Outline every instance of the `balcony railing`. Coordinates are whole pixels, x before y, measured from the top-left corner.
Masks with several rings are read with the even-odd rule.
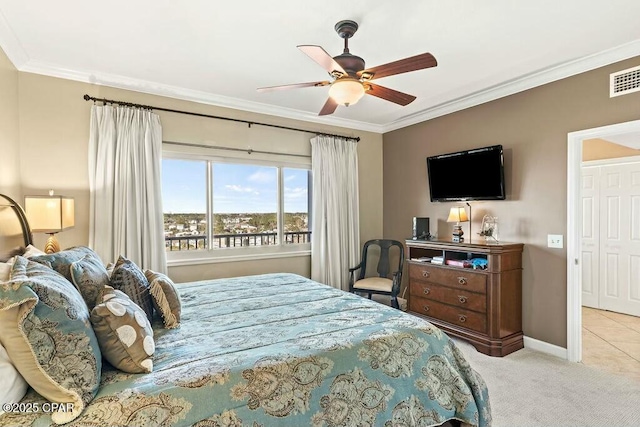
[[[213,235],[213,248],[220,248],[247,247],[264,246],[271,246],[277,244],[277,232],[267,232],[265,233],[222,234]],[[178,236],[165,236],[165,249],[168,251],[193,250],[205,249],[208,247],[206,235],[200,234],[201,235]],[[310,243],[311,231],[296,231],[294,232],[284,232],[284,244],[301,243]]]

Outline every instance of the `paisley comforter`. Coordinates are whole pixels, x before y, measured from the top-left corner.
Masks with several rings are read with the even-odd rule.
[[[156,348],[153,373],[147,374],[127,374],[106,366],[98,394],[79,418],[68,426],[430,426],[457,419],[474,426],[490,426],[491,420],[488,392],[483,380],[469,365],[454,343],[441,331],[426,321],[349,293],[342,292],[294,274],[271,274],[177,284],[182,300],[181,328],[164,330],[159,322],[154,325]],[[1,418],[10,425],[51,425],[50,416],[38,414]],[[37,394],[30,392],[24,401],[43,401]]]

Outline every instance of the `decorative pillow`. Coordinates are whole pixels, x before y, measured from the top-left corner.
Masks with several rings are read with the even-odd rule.
[[[10,358],[29,385],[47,400],[62,403],[73,403],[73,412],[55,412],[51,419],[58,424],[66,423],[78,417],[85,407],[94,398],[99,386],[102,363],[98,342],[89,321],[89,312],[79,292],[72,284],[59,274],[45,266],[30,261],[18,255],[11,271],[11,281],[0,284],[0,340],[5,346]]]
[[[0,402],[5,403],[18,403],[24,396],[28,387],[27,383],[17,370],[11,361],[4,347],[0,343]],[[0,413],[4,412],[0,407]]]
[[[61,274],[70,282],[72,282],[70,267],[73,262],[81,259],[87,255],[91,255],[100,260],[100,257],[91,249],[85,246],[79,246],[66,249],[62,251],[51,254],[35,256],[30,258],[30,260],[46,265],[50,265],[54,270]]]
[[[110,278],[112,274],[115,267],[115,264],[113,263],[108,263],[106,266],[106,270],[109,276]]]
[[[20,255],[26,258],[31,258],[36,256],[45,255],[46,255],[46,253],[34,246],[30,244],[25,249],[24,253]]]
[[[12,266],[12,262],[11,264],[6,262],[0,262],[0,282],[8,281],[10,277],[10,273]]]
[[[165,328],[171,329],[179,326],[181,310],[181,302],[177,291],[175,285],[169,277],[161,273],[154,272],[150,270],[145,270],[145,275],[150,285],[150,293],[152,298],[152,302],[155,309],[162,317]]]
[[[104,286],[109,284],[109,276],[105,268],[100,260],[92,255],[86,255],[81,259],[70,264],[70,272],[73,283],[80,292],[88,307],[90,312],[96,304],[96,299],[100,290],[104,289]]]
[[[102,301],[95,306],[91,313],[91,320],[103,355],[107,361],[120,370],[130,373],[150,373],[153,369],[153,363],[151,357],[155,350],[152,327],[144,311],[125,294],[107,285],[102,295]]]
[[[110,281],[110,286],[127,294],[131,299],[135,303],[144,311],[149,321],[153,321],[153,307],[149,290],[149,284],[142,270],[133,262],[121,256],[120,256],[114,268]]]

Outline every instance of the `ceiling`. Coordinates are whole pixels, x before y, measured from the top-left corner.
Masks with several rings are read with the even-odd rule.
[[[524,2],[509,0],[401,0],[327,0],[311,2],[296,0],[263,1],[151,0],[97,2],[82,0],[0,0],[0,45],[18,70],[89,82],[262,113],[383,133],[640,54],[640,0],[585,1],[581,0],[540,0]],[[327,98],[328,86],[263,93],[255,91],[259,87],[325,80],[329,77],[323,69],[295,47],[301,44],[320,45],[333,56],[342,53],[343,42],[334,30],[335,23],[346,18],[356,21],[360,27],[349,43],[351,53],[362,57],[370,67],[430,51],[438,61],[438,67],[375,80],[378,84],[417,96],[414,102],[404,107],[367,95],[356,105],[341,107],[331,116],[316,116]]]
[[[640,150],[640,132],[631,132],[627,133],[617,134],[607,136],[606,139],[607,141],[638,150]]]

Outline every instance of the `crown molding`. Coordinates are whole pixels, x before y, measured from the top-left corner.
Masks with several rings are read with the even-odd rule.
[[[98,85],[106,86],[166,97],[239,110],[308,122],[341,127],[353,130],[358,130],[378,133],[382,133],[382,126],[374,124],[335,117],[320,117],[313,113],[260,103],[174,86],[105,73],[94,73],[64,68],[53,64],[31,60],[20,67],[18,71],[45,75],[60,78]]]
[[[0,47],[5,53],[16,69],[20,70],[23,65],[29,62],[29,57],[19,41],[10,27],[6,19],[1,10],[0,11]]]
[[[549,83],[640,55],[640,39],[608,50],[553,66],[471,94],[451,101],[440,104],[412,114],[382,126],[384,133],[395,130],[478,105]]]

